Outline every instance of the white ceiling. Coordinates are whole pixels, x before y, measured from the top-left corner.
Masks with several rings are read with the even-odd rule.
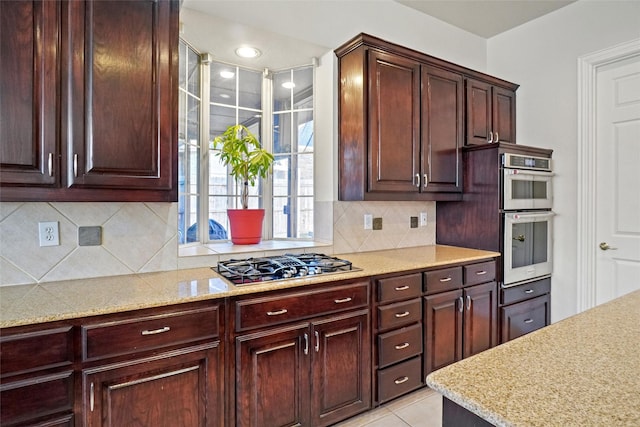
[[[397,2],[484,38],[489,38],[565,6],[576,1],[538,0],[410,0],[394,0]]]
[[[311,57],[319,57],[352,37],[350,22],[350,13],[357,13],[360,7],[373,7],[390,3],[409,8],[416,13],[424,13],[483,38],[488,38],[546,14],[573,2],[552,0],[183,0],[181,12],[182,36],[199,51],[210,53],[214,59],[256,69],[270,68],[279,69],[309,64]],[[263,56],[249,61],[237,57],[233,51],[241,44],[250,44],[262,50]]]

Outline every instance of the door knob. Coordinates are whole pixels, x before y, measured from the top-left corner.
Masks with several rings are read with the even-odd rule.
[[[604,251],[609,250],[616,250],[619,248],[614,247],[610,247],[606,242],[602,242],[599,244],[599,248]]]

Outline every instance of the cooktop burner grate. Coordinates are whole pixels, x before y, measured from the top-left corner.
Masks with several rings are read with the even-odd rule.
[[[217,266],[218,273],[236,285],[247,284],[292,278],[297,278],[312,275],[350,271],[355,270],[350,261],[322,254],[312,253],[289,254],[265,257],[259,257],[244,259],[234,259],[219,262]]]

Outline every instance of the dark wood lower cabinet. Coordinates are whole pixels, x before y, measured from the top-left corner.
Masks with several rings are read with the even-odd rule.
[[[442,421],[442,427],[490,427],[494,425],[490,423],[450,400],[444,397],[443,396]]]
[[[550,323],[550,294],[547,293],[538,297],[500,308],[501,318],[501,336],[502,342],[506,342],[546,326]]]
[[[208,344],[164,353],[157,356],[107,365],[84,370],[82,374],[84,426],[109,426],[200,427],[221,425],[222,419],[221,397],[217,392],[219,355],[218,344]]]
[[[368,309],[357,312],[317,319],[239,336],[236,339],[236,425],[261,427],[280,426],[327,426],[370,408],[371,397],[369,320]]]

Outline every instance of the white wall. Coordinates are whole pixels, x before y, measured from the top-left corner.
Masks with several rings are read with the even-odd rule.
[[[554,272],[552,284],[552,322],[577,313],[577,157],[578,153],[577,104],[577,61],[578,57],[640,37],[640,1],[592,1],[582,0],[488,40],[487,52],[488,72],[520,84],[517,94],[517,143],[553,149],[554,168],[557,176],[554,182],[555,239],[554,244]]]

